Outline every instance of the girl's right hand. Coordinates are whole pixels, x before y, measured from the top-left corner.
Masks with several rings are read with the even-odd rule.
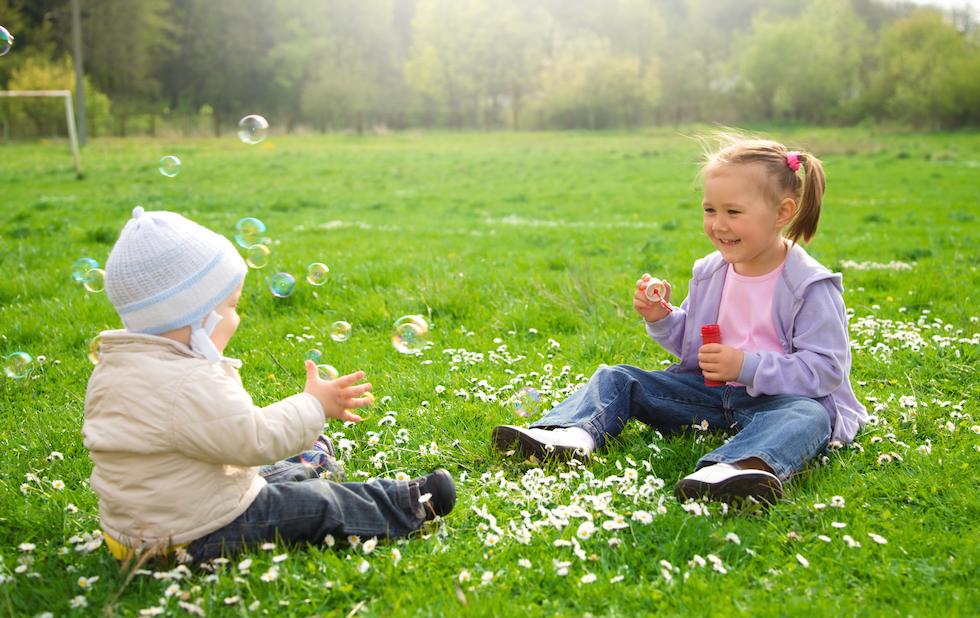
[[[645,290],[652,278],[650,274],[645,273],[641,278],[637,280],[633,300],[634,309],[648,322],[652,323],[660,320],[669,315],[669,311],[662,306],[660,302],[651,301],[646,295]],[[662,280],[666,291],[663,296],[663,300],[669,302],[671,289],[670,285],[666,280]]]
[[[360,422],[364,419],[349,410],[368,406],[373,402],[373,398],[362,396],[370,391],[372,387],[370,383],[357,385],[356,382],[364,378],[366,372],[360,371],[339,377],[333,380],[324,380],[320,378],[316,364],[310,360],[305,361],[306,381],[304,392],[313,396],[320,402],[326,418],[332,418],[344,421]]]

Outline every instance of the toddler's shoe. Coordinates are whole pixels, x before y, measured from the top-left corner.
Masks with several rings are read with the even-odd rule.
[[[586,431],[578,427],[558,428],[549,430],[504,425],[495,427],[492,431],[492,439],[498,450],[506,452],[516,443],[519,452],[525,457],[534,456],[540,460],[551,459],[567,460],[576,457],[588,457],[595,448],[594,440]]]
[[[414,479],[410,482],[415,484],[418,490],[419,497],[430,496],[422,504],[425,511],[425,521],[432,521],[436,516],[443,517],[453,510],[456,500],[456,493],[453,478],[447,470],[440,468],[425,476]]]
[[[782,497],[783,491],[781,481],[773,474],[759,469],[743,469],[731,464],[718,463],[705,466],[680,480],[675,486],[674,491],[676,498],[680,501],[705,498],[709,500],[730,503],[752,498],[763,503],[773,504]]]

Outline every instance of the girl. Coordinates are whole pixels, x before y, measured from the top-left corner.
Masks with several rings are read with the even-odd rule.
[[[588,454],[622,431],[631,417],[665,432],[696,424],[735,433],[735,437],[700,459],[695,471],[675,484],[677,499],[704,498],[728,502],[749,498],[772,503],[782,496],[782,483],[818,454],[831,439],[849,443],[868,417],[863,406],[857,401],[849,383],[851,361],[840,274],[832,273],[808,255],[798,241],[808,242],[816,232],[825,185],[821,162],[811,154],[790,150],[776,142],[724,134],[722,149],[707,155],[702,170],[704,231],[717,251],[695,262],[688,295],[679,309],[648,298],[649,273],[636,282],[633,305],[646,322],[646,333],[681,360],[663,371],[647,371],[627,365],[600,368],[586,385],[527,429],[502,425],[493,429],[494,443],[503,451],[516,442],[523,454],[543,457]],[[702,325],[719,324],[722,343],[702,343]],[[664,281],[663,301],[670,301],[670,285]],[[706,380],[721,382],[721,386],[706,386]]]

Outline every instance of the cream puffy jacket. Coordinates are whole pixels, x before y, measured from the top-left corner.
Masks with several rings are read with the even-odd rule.
[[[272,463],[310,448],[324,425],[324,413],[317,399],[301,392],[264,408],[256,407],[242,385],[237,369],[241,361],[226,359],[212,363],[179,342],[160,337],[118,330],[101,333],[101,359],[88,382],[83,429],[84,443],[94,464],[90,483],[99,498],[101,525],[106,533],[128,546],[186,543],[223,527],[245,511],[265,484],[256,466]]]

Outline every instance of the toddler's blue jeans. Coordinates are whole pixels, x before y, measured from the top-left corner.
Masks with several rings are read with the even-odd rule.
[[[321,473],[328,472],[332,478],[342,477],[342,467],[332,456],[332,445],[328,453],[318,448],[261,468],[260,473],[268,483],[259,493],[251,505],[234,521],[215,531],[188,544],[185,550],[194,562],[203,562],[224,555],[234,555],[247,548],[267,542],[277,542],[322,544],[329,533],[342,543],[347,535],[357,535],[365,540],[371,537],[399,537],[407,535],[421,527],[425,517],[417,486],[409,482],[375,478],[363,483],[340,483],[321,478]],[[322,446],[327,438],[322,435],[316,447]]]
[[[787,479],[818,454],[828,443],[831,431],[829,414],[817,400],[801,396],[777,395],[753,397],[747,394],[745,387],[727,386],[705,387],[702,374],[690,372],[647,371],[628,365],[618,365],[599,368],[587,384],[531,425],[537,428],[580,427],[592,436],[598,447],[621,432],[630,418],[635,418],[665,433],[707,421],[708,429],[719,430],[735,435],[722,446],[703,456],[697,463],[698,468],[715,463],[731,463],[755,457],[764,461],[782,481]]]

